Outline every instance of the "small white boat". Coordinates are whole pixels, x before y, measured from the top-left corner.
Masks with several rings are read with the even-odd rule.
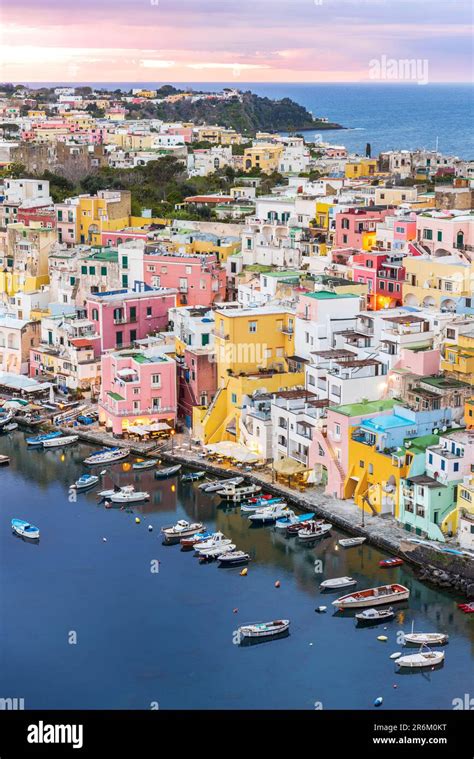
[[[433,667],[439,665],[444,661],[445,655],[444,651],[432,651],[428,648],[425,652],[422,647],[418,653],[414,654],[401,656],[395,660],[395,664],[400,668],[416,668]]]
[[[162,468],[154,472],[154,477],[158,480],[165,479],[172,476],[178,472],[179,472],[181,468],[181,464],[163,468]]]
[[[404,634],[404,640],[405,644],[424,645],[442,645],[449,641],[449,637],[447,634],[439,633],[414,633]]]
[[[244,477],[237,477],[224,480],[219,480],[207,481],[202,483],[197,487],[207,493],[215,492],[232,486],[238,486],[244,481]]]
[[[275,621],[251,624],[242,626],[238,628],[238,632],[242,638],[258,638],[271,637],[289,631],[290,620],[275,620]]]
[[[249,515],[248,520],[253,524],[266,524],[274,522],[281,517],[285,516],[287,509],[286,503],[278,503],[258,510],[254,513]]]
[[[73,444],[79,439],[79,435],[72,435],[68,436],[59,437],[43,441],[43,448],[52,448],[61,447]]]
[[[225,552],[217,556],[220,567],[226,567],[239,566],[244,564],[248,564],[250,560],[250,555],[244,551],[238,550],[231,551]]]
[[[13,431],[17,429],[19,425],[15,422],[11,422],[3,426],[2,431],[8,433]]]
[[[40,532],[38,528],[28,522],[24,520],[18,519],[11,519],[11,525],[13,532],[21,537],[24,537],[33,540],[37,540],[40,536]]]
[[[84,474],[70,487],[78,490],[82,490],[87,489],[93,486],[98,483],[100,478],[98,475]]]
[[[377,605],[385,605],[409,599],[410,590],[401,584],[392,584],[354,592],[350,594],[344,595],[332,602],[332,605],[342,609],[371,607]]]
[[[197,544],[195,547],[196,552],[198,553],[221,546],[229,545],[232,541],[221,532],[215,532],[209,539]]]
[[[336,578],[326,580],[320,583],[320,588],[323,590],[330,590],[353,586],[357,584],[357,580],[353,579],[354,578],[347,576]]]
[[[102,450],[95,453],[86,458],[83,463],[92,466],[108,463],[112,463],[124,459],[130,455],[130,449],[124,448],[112,448]]]
[[[136,491],[133,486],[129,486],[128,490],[122,489],[121,491],[113,493],[108,499],[113,503],[125,504],[130,503],[134,503],[141,502],[149,500],[150,496],[149,492],[143,491]]]
[[[309,542],[318,538],[320,538],[328,534],[332,528],[332,524],[328,523],[318,523],[311,520],[304,528],[298,531],[297,536],[300,541],[304,541]]]
[[[358,613],[355,616],[358,621],[364,623],[373,623],[381,621],[385,621],[393,618],[395,613],[393,609],[390,606],[387,610],[383,609],[382,610],[371,608]]]
[[[250,496],[252,496],[256,493],[261,491],[261,486],[251,485],[243,487],[234,486],[224,487],[216,492],[222,499],[234,502],[239,502],[246,499]]]
[[[120,492],[132,492],[135,486],[132,485],[126,485],[121,487],[119,486],[114,486],[114,488],[100,491],[97,494],[100,498],[105,499],[109,499],[113,495]]]
[[[132,464],[132,469],[140,471],[154,468],[158,463],[158,459],[147,459],[139,461]]]
[[[161,528],[161,531],[166,541],[172,541],[174,540],[179,541],[181,538],[190,536],[203,531],[206,527],[201,523],[190,523],[185,520],[179,520],[175,525],[168,527]]]
[[[278,519],[275,525],[275,529],[281,532],[286,533],[288,528],[293,525],[301,525],[301,524],[311,520],[315,513],[307,513],[300,515],[296,515],[293,510],[288,510],[285,516]]]
[[[32,447],[37,446],[43,446],[44,442],[48,440],[54,439],[60,437],[62,433],[59,431],[53,431],[53,432],[41,434],[30,438],[26,438],[27,445]]]
[[[221,546],[217,546],[213,548],[205,549],[199,552],[199,557],[203,559],[216,558],[224,555],[231,552],[235,551],[236,545],[230,542],[225,545]]]
[[[340,546],[347,548],[359,545],[365,542],[366,541],[366,537],[355,537],[351,538],[345,539],[340,539],[338,542]]]

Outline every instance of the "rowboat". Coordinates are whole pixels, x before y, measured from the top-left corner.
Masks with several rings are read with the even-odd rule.
[[[297,516],[293,510],[289,510],[286,515],[276,520],[275,529],[282,532],[286,532],[289,526],[296,525],[301,529],[302,525],[307,522],[308,522],[314,517],[314,513],[310,513]]]
[[[402,585],[398,584],[392,584],[368,589],[345,595],[332,602],[332,605],[341,609],[371,607],[377,605],[384,605],[409,599],[410,592],[409,589]]]
[[[54,439],[62,435],[61,431],[55,431],[53,432],[47,433],[28,438],[26,438],[26,442],[28,446],[42,446],[44,442]]]
[[[357,580],[353,579],[354,578],[347,576],[336,578],[326,580],[320,583],[320,588],[323,590],[330,590],[353,586],[357,584]]]
[[[158,459],[147,459],[145,460],[136,462],[132,464],[132,470],[145,470],[154,468],[158,462]]]
[[[427,651],[423,651],[423,646],[418,653],[399,657],[395,663],[399,668],[416,668],[433,667],[439,665],[444,661],[445,655],[444,651],[431,651],[429,648]]]
[[[180,543],[183,549],[191,548],[195,545],[204,541],[212,537],[212,533],[209,531],[203,531],[203,532],[195,534],[189,537],[184,537],[180,539]]]
[[[24,520],[18,519],[11,519],[11,526],[14,533],[22,537],[28,538],[32,540],[37,540],[40,536],[40,532],[38,528],[28,522]]]
[[[236,502],[240,502],[260,491],[262,487],[254,485],[242,487],[231,486],[223,488],[216,493],[221,496],[221,499]]]
[[[379,561],[379,567],[384,568],[396,567],[401,565],[405,562],[402,559],[397,557],[398,558],[391,558]]]
[[[449,636],[447,634],[439,633],[410,633],[404,635],[404,640],[405,644],[422,645],[443,645],[449,640]]]
[[[108,463],[112,463],[127,458],[130,453],[130,449],[126,448],[122,448],[114,447],[116,448],[104,449],[91,455],[85,459],[83,463],[92,466]]]
[[[319,523],[311,521],[303,528],[298,531],[297,536],[300,541],[304,541],[309,542],[318,538],[322,537],[330,532],[332,528],[332,524],[328,523]]]
[[[134,486],[129,486],[129,490],[122,489],[122,490],[111,495],[109,499],[112,503],[117,503],[121,504],[142,502],[149,500],[150,496],[149,492],[141,491],[135,491]]]
[[[193,472],[187,473],[181,476],[181,481],[184,482],[193,482],[203,478],[207,472],[203,471],[199,471],[197,472]]]
[[[52,448],[61,447],[73,444],[79,439],[79,435],[71,435],[69,436],[57,437],[57,438],[44,441],[43,444],[43,448]]]
[[[464,603],[458,604],[458,608],[462,610],[465,613],[474,613],[474,602],[470,602],[472,603]]]
[[[181,464],[176,465],[160,469],[155,471],[154,475],[155,479],[165,479],[172,476],[181,470]]]
[[[254,513],[249,515],[249,521],[253,524],[266,524],[276,522],[277,519],[285,515],[287,509],[286,502],[281,502],[258,510]]]
[[[274,621],[250,624],[239,627],[238,631],[240,638],[258,638],[271,637],[289,631],[290,621],[288,620],[276,620]]]
[[[95,475],[88,474],[84,474],[70,487],[78,490],[82,490],[87,489],[95,485],[99,480],[99,476]]]
[[[345,539],[340,539],[338,542],[340,546],[347,548],[359,545],[365,542],[366,541],[366,537],[355,537],[351,538]]]
[[[203,523],[199,522],[194,523],[190,523],[185,520],[179,520],[175,525],[168,527],[160,528],[166,542],[178,541],[183,537],[187,537],[203,531],[204,527]]]
[[[250,559],[250,555],[243,551],[234,551],[236,550],[230,552],[221,554],[217,557],[219,562],[219,567],[228,567],[244,565],[249,563]]]
[[[280,497],[275,498],[265,499],[256,499],[255,503],[249,503],[241,504],[241,513],[246,514],[253,513],[260,509],[265,508],[268,506],[278,504],[282,504],[284,500]]]
[[[386,621],[389,619],[393,618],[395,613],[393,609],[390,607],[387,609],[380,610],[372,608],[367,609],[355,615],[357,620],[362,623],[371,624],[382,621]]]
[[[207,493],[215,492],[220,490],[224,487],[236,486],[241,484],[244,480],[244,477],[238,477],[227,479],[225,481],[221,480],[206,481],[197,487]]]
[[[235,551],[236,545],[230,542],[225,545],[221,546],[216,546],[212,548],[204,549],[198,553],[200,560],[214,559],[224,555],[231,552]]]

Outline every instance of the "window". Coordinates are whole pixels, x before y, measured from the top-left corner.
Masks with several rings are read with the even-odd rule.
[[[127,269],[128,267],[128,256],[122,256],[122,267],[123,269]]]
[[[368,472],[369,474],[373,474],[373,464],[371,463],[369,463],[368,468]]]
[[[433,455],[430,453],[428,456],[428,462],[431,466],[433,463]]]
[[[125,274],[123,274],[122,277],[122,286],[123,288],[127,288],[128,286],[128,276]]]
[[[231,398],[231,402],[234,404],[238,403],[237,402],[237,395],[234,393],[232,393]]]
[[[140,388],[134,388],[133,390],[133,394],[135,395],[139,395],[140,392]]]
[[[136,321],[137,314],[136,313],[136,306],[131,306],[129,310],[130,311],[129,316],[130,321]]]
[[[99,313],[97,308],[93,308],[92,311],[92,320],[94,321],[98,321],[99,317]]]
[[[140,403],[138,400],[134,400],[133,403],[133,410],[135,411],[139,411],[140,409]]]
[[[431,229],[424,229],[423,232],[423,239],[430,240],[434,239],[433,238],[433,233]]]
[[[442,242],[442,233],[443,232],[439,231],[437,233],[437,240],[438,242]]]
[[[334,429],[334,437],[338,439],[340,439],[341,432],[341,428],[339,423],[338,425],[336,422]]]
[[[446,468],[446,463],[444,459],[441,459],[441,470],[443,470],[443,472]]]
[[[147,317],[152,316],[152,307],[147,305],[146,312]]]
[[[95,275],[96,271],[95,266],[90,266],[89,269],[89,274],[91,275]]]
[[[102,266],[101,269],[101,276],[107,276],[107,268],[106,266]]]
[[[131,330],[130,333],[130,342],[133,343],[136,341],[137,337],[137,331],[135,330]]]
[[[362,470],[365,466],[365,462],[362,460],[360,460],[359,462],[359,466]]]
[[[255,321],[249,321],[248,323],[249,333],[256,333],[257,331],[257,322]]]
[[[116,347],[121,347],[123,344],[123,333],[120,331],[119,330],[116,334]]]
[[[459,470],[459,462],[454,462],[453,466],[453,470],[454,472],[458,472]]]
[[[75,278],[76,277],[72,276],[70,278],[70,285],[73,286],[74,286],[75,282]]]
[[[161,387],[161,374],[153,374],[151,380],[152,378],[152,385],[155,387]]]
[[[83,265],[82,267],[81,265],[81,273],[85,275],[87,275],[87,266]]]

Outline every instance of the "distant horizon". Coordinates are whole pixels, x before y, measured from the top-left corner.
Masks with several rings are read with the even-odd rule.
[[[0,84],[22,85],[27,87],[35,85],[79,87],[97,85],[128,85],[153,86],[158,89],[164,86],[187,85],[221,85],[227,87],[231,86],[238,90],[244,87],[271,85],[277,86],[284,85],[294,86],[303,85],[328,86],[341,85],[347,85],[415,87],[438,85],[444,86],[453,85],[459,85],[474,86],[474,81],[469,80],[437,81],[432,81],[422,84],[415,81],[384,80],[370,81],[356,81],[352,80],[344,81],[337,80],[331,81],[284,81],[271,81],[263,80],[259,81],[239,82],[227,80],[168,80],[160,82],[147,80],[131,80],[127,81],[111,80],[88,80],[81,81],[59,80],[18,81],[6,80]]]

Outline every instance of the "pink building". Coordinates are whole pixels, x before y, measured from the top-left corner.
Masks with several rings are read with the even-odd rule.
[[[152,334],[166,329],[168,324],[168,309],[175,307],[176,293],[172,290],[162,288],[158,290],[145,289],[140,291],[122,290],[93,294],[86,300],[87,318],[94,323],[96,332],[101,338],[98,344],[100,354],[111,349],[118,349],[132,345],[135,341],[143,339]]]
[[[361,249],[365,247],[364,243],[368,233],[375,233],[377,223],[383,221],[387,215],[393,215],[393,209],[389,209],[385,207],[374,207],[369,208],[350,208],[346,211],[337,213],[335,219],[336,228],[334,244],[335,247],[352,247]]]
[[[143,282],[152,287],[159,287],[176,288],[178,292],[178,300],[177,305],[204,306],[209,306],[216,302],[221,302],[225,300],[226,290],[226,271],[220,265],[216,254],[183,254],[168,252],[158,248],[148,247],[144,249],[143,262]]]
[[[186,127],[186,126],[177,125],[175,126],[169,126],[166,131],[167,134],[174,135],[179,135],[183,137],[185,143],[191,143],[193,139],[193,126]]]
[[[149,228],[140,229],[142,228],[129,228],[116,231],[105,231],[101,232],[101,245],[104,247],[115,247],[126,242],[137,240],[143,240],[145,243],[148,239]]]
[[[102,382],[99,403],[99,422],[115,435],[120,436],[131,427],[138,427],[153,424],[157,422],[164,422],[173,427],[176,419],[176,362],[164,353],[159,353],[149,349],[142,351],[130,349],[103,355],[101,359],[101,372]]]
[[[434,256],[456,255],[458,252],[471,254],[474,249],[474,218],[469,212],[455,211],[434,211],[418,215],[417,220],[417,242]]]
[[[212,348],[185,348],[184,359],[178,367],[178,416],[185,421],[187,427],[191,427],[192,421],[192,410],[194,406],[208,406],[212,400],[217,390],[217,366]]]

